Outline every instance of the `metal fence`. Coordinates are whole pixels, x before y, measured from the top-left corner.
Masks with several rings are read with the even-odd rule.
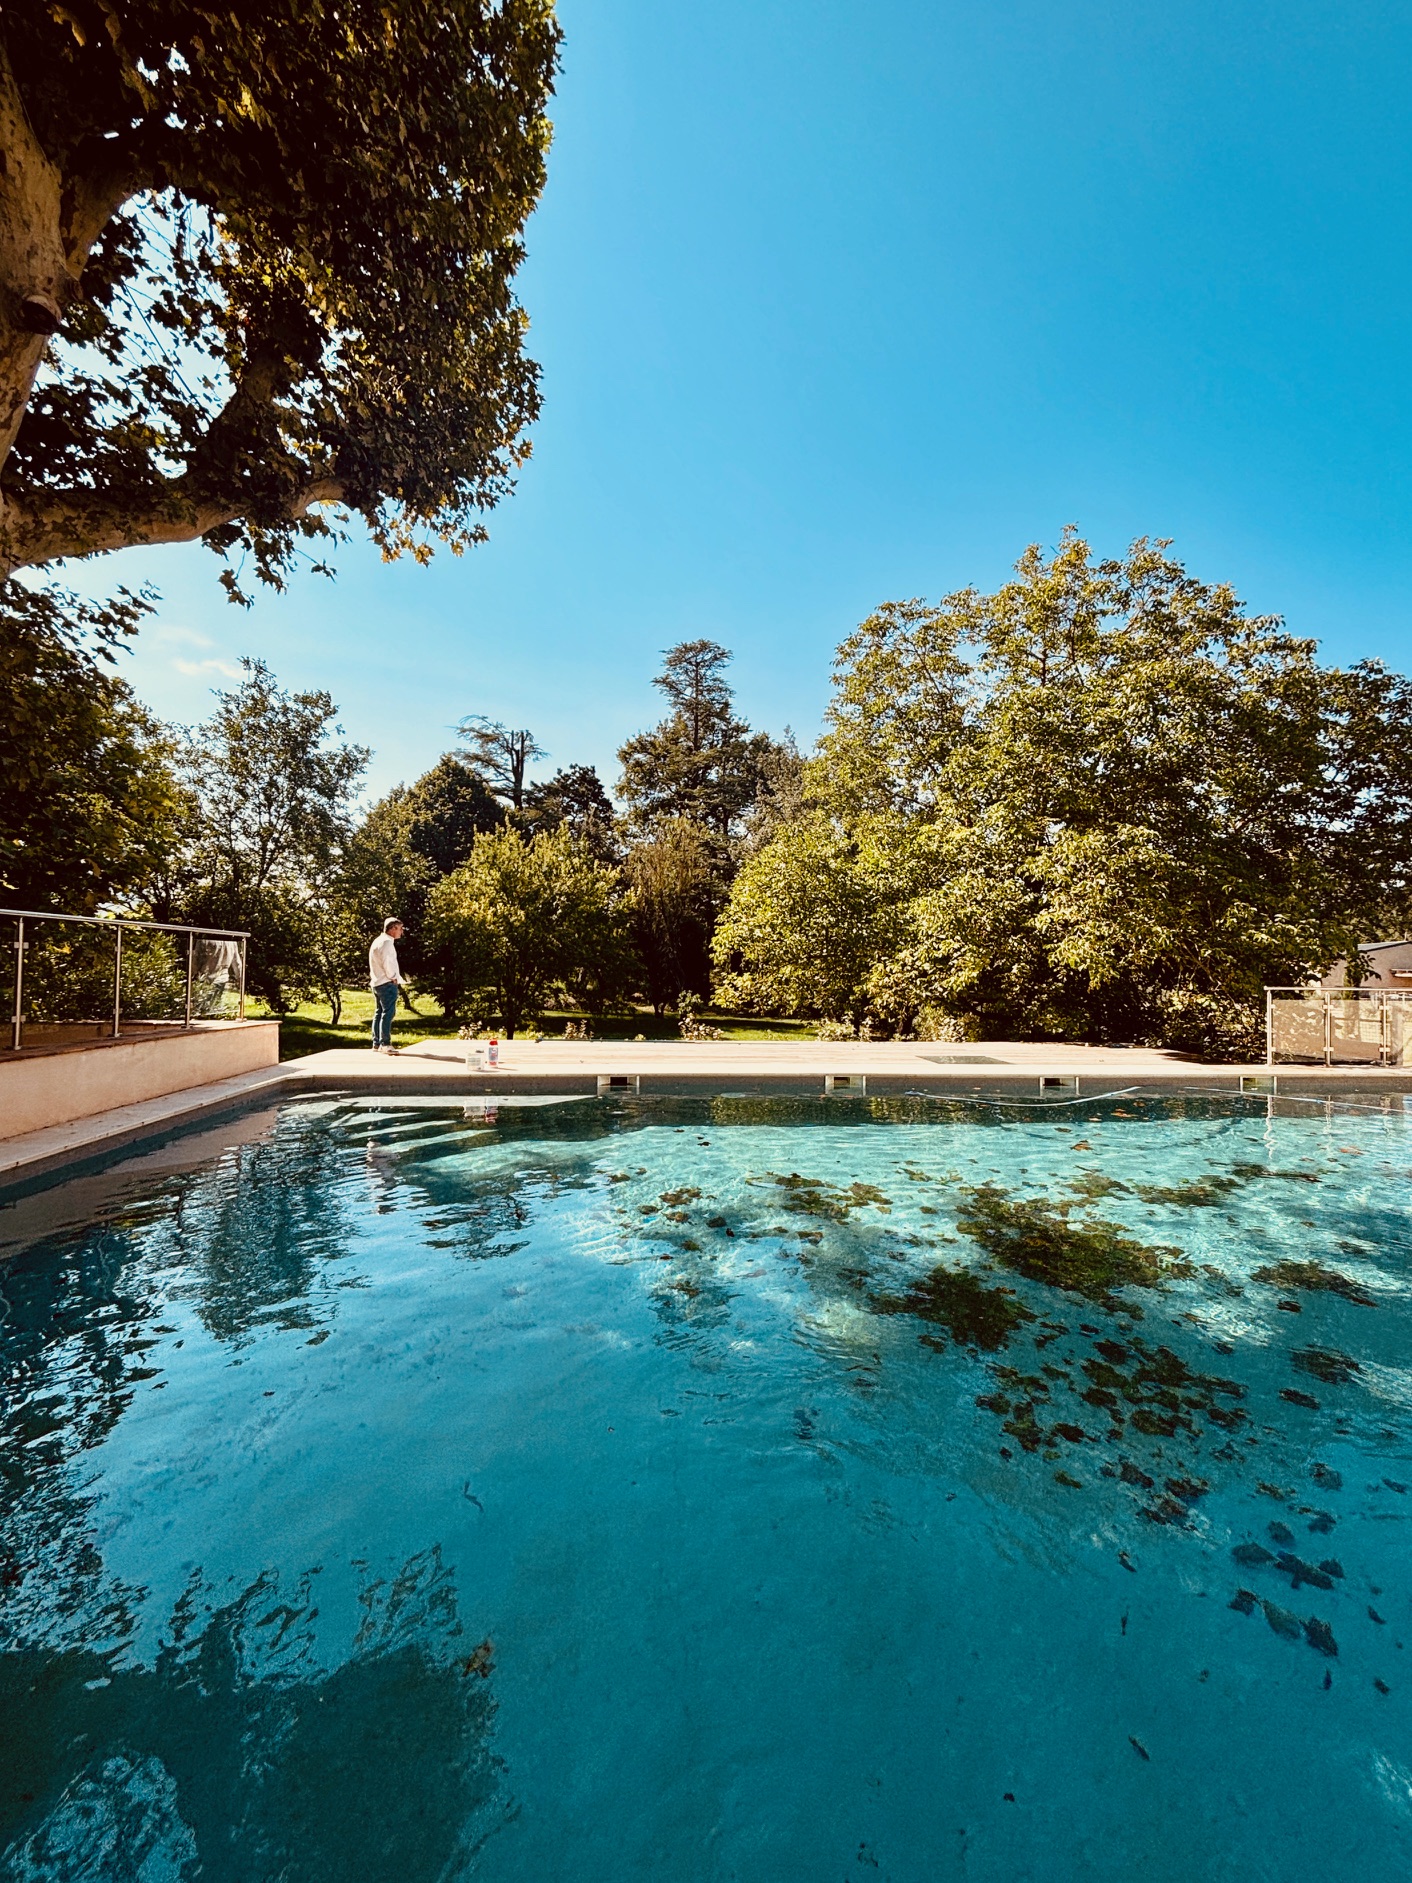
[[[1326,989],[1268,987],[1266,991],[1267,1063],[1412,1066],[1412,990],[1379,987]]]
[[[245,1017],[245,979],[248,933],[167,923],[0,909],[0,986],[12,989],[8,1047],[14,1051],[177,1030]]]

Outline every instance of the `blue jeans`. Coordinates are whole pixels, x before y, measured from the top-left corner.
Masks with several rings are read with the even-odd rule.
[[[372,1026],[372,1041],[374,1048],[391,1044],[392,1023],[396,1010],[399,991],[398,982],[387,982],[374,987],[375,1009]]]

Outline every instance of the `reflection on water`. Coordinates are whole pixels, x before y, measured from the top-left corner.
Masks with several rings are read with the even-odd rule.
[[[432,1552],[406,1563],[391,1589],[375,1595],[354,1653],[331,1670],[317,1665],[313,1577],[285,1598],[271,1573],[198,1623],[200,1591],[186,1593],[150,1666],[124,1666],[84,1649],[19,1648],[0,1658],[0,1823],[25,1826],[7,1857],[13,1877],[53,1883],[78,1878],[324,1879],[347,1876],[406,1883],[452,1875],[473,1849],[465,1834],[496,1787],[486,1739],[492,1711],[488,1652],[467,1654],[448,1573]]]
[[[1412,1131],[1403,1111],[1132,1098],[1041,1111],[908,1100],[607,1103],[544,1109],[304,1102],[172,1146],[0,1211],[11,1254],[0,1269],[0,1874],[17,1878],[372,1877],[988,1877],[1393,1877],[1412,1859],[1409,1363]]]

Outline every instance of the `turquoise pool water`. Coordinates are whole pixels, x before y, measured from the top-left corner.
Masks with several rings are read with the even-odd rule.
[[[398,1102],[297,1101],[0,1208],[0,1876],[17,1879],[568,1883],[985,1879],[1101,1883],[1405,1878],[1412,1863],[1412,1293],[1412,1118],[1401,1107],[1124,1098],[1052,1108],[914,1101],[577,1103],[475,1110]]]

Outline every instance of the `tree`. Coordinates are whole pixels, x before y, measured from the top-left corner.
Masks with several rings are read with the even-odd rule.
[[[412,848],[431,863],[438,875],[450,874],[469,858],[477,836],[496,829],[504,816],[477,769],[448,753],[414,783],[408,794],[410,818],[409,836]]]
[[[873,1013],[901,1028],[923,1015],[980,1034],[1146,1039],[1202,1050],[1249,1050],[1258,1031],[1264,984],[1300,981],[1356,947],[1360,928],[1392,909],[1407,910],[1412,879],[1412,686],[1372,665],[1328,670],[1273,617],[1249,617],[1229,586],[1200,584],[1158,543],[1138,541],[1123,559],[1098,561],[1072,531],[1049,558],[1032,546],[996,595],[963,590],[938,604],[893,603],[869,618],[841,649],[829,730],[806,774],[807,819],[781,829],[742,883],[722,930],[746,988],[825,1007],[837,940],[789,899],[824,895],[807,881],[812,844],[868,866],[874,939],[866,972],[850,971]]]
[[[185,803],[173,767],[173,742],[111,668],[116,651],[146,613],[146,599],[123,592],[106,604],[87,603],[57,588],[35,589],[12,580],[0,586],[0,889],[0,899],[13,906],[87,913],[113,899],[131,904],[148,894],[178,836]]]
[[[723,897],[716,849],[698,826],[686,819],[667,820],[629,849],[624,867],[633,945],[644,979],[644,991],[658,1015],[685,993],[710,998],[712,932]]]
[[[527,729],[511,730],[482,716],[470,716],[462,722],[458,731],[466,750],[467,762],[483,778],[487,785],[518,814],[525,806],[527,767],[534,759],[547,756]]]
[[[679,644],[665,653],[663,670],[652,683],[667,696],[673,710],[656,727],[627,741],[618,751],[622,770],[618,791],[638,828],[647,829],[667,819],[686,819],[711,832],[723,847],[738,831],[743,816],[759,795],[765,765],[773,744],[765,734],[752,734],[748,725],[732,712],[733,692],[723,676],[732,654],[717,644],[705,639]]]
[[[348,916],[360,940],[357,971],[362,978],[362,952],[388,916],[399,916],[406,930],[398,945],[399,959],[411,981],[421,980],[428,965],[426,926],[427,901],[433,884],[468,860],[477,835],[498,828],[504,814],[477,772],[453,755],[446,755],[410,786],[399,785],[370,807],[346,843],[338,875],[337,904]],[[412,1006],[404,987],[404,1002]]]
[[[330,1006],[330,1024],[336,1028],[341,1022],[344,991],[355,978],[362,980],[366,963],[370,929],[361,919],[355,892],[351,894],[345,871],[341,871],[310,894],[300,909],[298,931],[302,944],[302,975]]]
[[[860,851],[834,823],[814,810],[783,823],[767,843],[746,858],[734,882],[728,904],[714,932],[711,949],[719,974],[716,997],[724,1007],[840,1018],[867,1010],[870,981],[876,962],[902,941],[904,932],[896,914],[899,897],[891,860]]]
[[[181,901],[188,920],[251,931],[246,983],[274,1005],[282,1007],[290,991],[315,983],[308,923],[315,908],[333,900],[352,826],[352,801],[369,756],[366,747],[330,741],[337,711],[327,691],[284,692],[263,662],[245,660],[245,679],[238,688],[217,694],[217,711],[188,738],[184,764],[195,809],[184,860],[188,883]]]
[[[531,828],[553,829],[564,825],[601,861],[613,863],[618,857],[613,806],[594,766],[576,765],[558,770],[551,779],[531,786],[525,794],[525,812]]]
[[[0,31],[0,503],[0,571],[131,545],[202,539],[219,553],[247,552],[259,577],[279,585],[302,539],[329,535],[328,506],[358,512],[385,554],[427,555],[433,537],[458,550],[484,536],[480,514],[500,497],[528,451],[523,432],[538,410],[537,372],[522,351],[525,320],[512,295],[525,221],[542,187],[558,30],[547,0],[270,0],[259,6],[194,6],[183,0],[71,0],[7,8]]]
[[[801,816],[804,810],[804,762],[792,730],[786,727],[780,741],[772,741],[762,757],[758,795],[746,815],[745,848],[747,853],[758,851],[780,828]]]
[[[544,1008],[554,990],[594,983],[605,989],[621,972],[625,956],[616,872],[595,861],[567,829],[538,833],[526,840],[512,828],[477,837],[470,860],[432,889],[428,917],[444,1010],[459,1015],[497,1012],[509,1037]]]
[[[628,828],[636,837],[626,860],[632,900],[635,945],[646,975],[646,991],[657,1013],[685,992],[709,1000],[712,927],[728,893],[741,849],[751,841],[750,823],[762,829],[762,807],[777,785],[786,792],[793,742],[780,746],[736,716],[725,670],[732,655],[718,644],[702,638],[669,648],[654,685],[666,695],[672,710],[656,727],[624,743],[618,755],[623,768],[617,791],[628,807]]]

